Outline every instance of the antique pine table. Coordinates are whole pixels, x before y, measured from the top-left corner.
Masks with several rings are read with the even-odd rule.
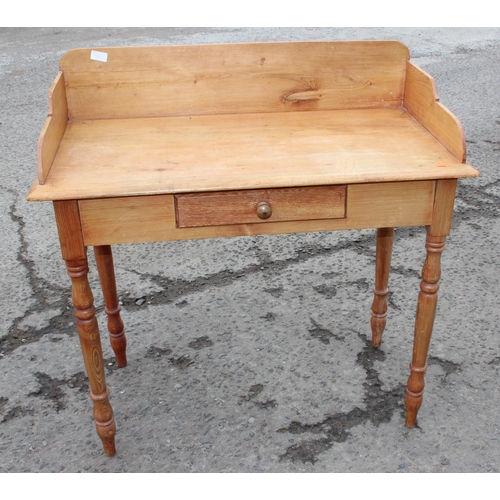
[[[408,48],[396,41],[358,41],[350,42],[295,42],[111,48],[71,50],[61,58],[59,73],[49,91],[49,113],[38,143],[38,176],[28,196],[29,201],[53,201],[62,254],[72,283],[74,311],[93,402],[96,427],[107,455],[115,455],[115,424],[106,386],[100,337],[88,278],[86,248],[93,245],[104,298],[112,347],[119,367],[126,366],[126,342],[117,295],[111,248],[112,244],[316,231],[377,228],[375,283],[371,322],[373,345],[379,347],[386,322],[388,281],[395,226],[426,226],[426,253],[416,315],[413,353],[406,393],[406,426],[414,426],[423,395],[426,360],[436,309],[441,254],[451,225],[457,179],[479,175],[466,161],[464,133],[458,119],[438,102],[433,78],[410,62]]]

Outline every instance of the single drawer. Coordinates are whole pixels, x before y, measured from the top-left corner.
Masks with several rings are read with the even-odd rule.
[[[345,218],[346,208],[346,186],[320,186],[318,187],[309,187],[251,190],[183,194],[175,195],[176,223],[178,228],[240,224]]]

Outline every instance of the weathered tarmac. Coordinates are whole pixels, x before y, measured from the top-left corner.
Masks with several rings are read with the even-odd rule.
[[[1,236],[0,339],[0,472],[500,472],[500,294],[500,29],[293,28],[1,29],[0,34],[0,232]],[[369,320],[374,270],[374,231],[335,232],[114,246],[117,280],[128,340],[128,368],[117,370],[107,336],[103,302],[91,251],[91,283],[95,294],[109,386],[117,424],[117,456],[105,457],[92,420],[92,407],[70,303],[70,285],[60,253],[51,203],[26,203],[25,198],[36,175],[36,144],[47,113],[47,91],[58,70],[58,61],[65,52],[75,47],[323,39],[397,39],[408,45],[414,61],[435,77],[440,100],[460,118],[466,133],[469,162],[482,172],[480,177],[460,182],[452,230],[442,260],[443,272],[438,310],[431,344],[424,399],[416,429],[405,428],[403,399],[411,353],[414,315],[424,254],[424,231],[420,228],[397,228],[391,273],[389,317],[382,348],[371,348]]]

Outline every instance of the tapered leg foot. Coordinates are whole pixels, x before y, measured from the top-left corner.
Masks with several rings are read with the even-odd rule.
[[[94,403],[94,419],[97,432],[103,444],[104,451],[107,456],[114,456],[116,452],[115,443],[116,426],[114,421],[112,409],[108,399],[109,395],[109,389],[102,394],[96,396],[92,391],[90,396]]]
[[[441,273],[440,259],[444,248],[446,238],[442,236],[432,236],[428,234],[426,240],[427,257],[423,268],[418,301],[415,325],[414,343],[412,361],[410,365],[411,374],[408,380],[405,400],[407,413],[406,418],[406,426],[411,427],[416,425],[418,411],[422,403],[424,390],[424,374],[427,368],[426,362],[433,326],[437,304],[439,281]]]
[[[121,309],[119,305],[111,246],[108,245],[104,246],[95,246],[94,251],[100,280],[105,302],[105,311],[108,317],[108,329],[110,336],[110,343],[116,357],[117,365],[124,368],[127,364],[126,349],[127,342],[124,329],[124,325],[120,315]]]
[[[114,440],[116,431],[112,407],[109,402],[109,391],[106,387],[103,357],[98,325],[95,315],[94,299],[88,281],[88,264],[86,258],[77,260],[66,260],[67,271],[72,281],[72,297],[79,339],[91,390],[90,396],[94,403],[94,418],[97,432],[102,441],[104,449],[106,455],[111,456],[116,453]]]
[[[387,308],[388,283],[394,237],[394,228],[378,228],[377,233],[376,258],[376,264],[374,296],[371,315],[372,343],[373,347],[380,347],[382,340],[382,335],[386,325]]]
[[[416,424],[417,414],[423,400],[424,374],[427,368],[427,365],[421,368],[416,368],[410,363],[411,376],[406,389],[405,401],[406,411],[406,418],[405,425],[408,427],[414,427]],[[421,391],[415,392],[409,389],[410,386],[414,388],[422,387]]]

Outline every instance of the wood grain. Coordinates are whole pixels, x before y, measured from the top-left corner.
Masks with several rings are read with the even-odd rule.
[[[409,57],[408,48],[396,41],[336,41],[332,42],[287,42],[100,48],[94,49],[109,54],[106,63],[90,59],[91,48],[71,50],[62,57],[60,67],[66,78],[69,116],[71,120],[245,113],[388,107],[400,107],[403,98],[405,65]]]
[[[86,252],[82,233],[79,209],[77,200],[68,200],[66,201],[55,201],[53,205],[62,255],[64,260],[80,260],[86,258]]]
[[[83,244],[78,206],[75,200],[68,201],[54,202],[54,207],[63,257],[66,262],[67,271],[72,283],[72,298],[77,329],[79,336],[80,344],[91,389],[90,396],[94,403],[94,419],[98,435],[101,438],[106,455],[110,456],[116,454],[114,437],[116,430],[112,408],[109,402],[109,391],[106,387],[103,358],[98,323],[95,315],[94,298],[88,280],[88,263],[85,248]]]
[[[456,190],[458,182],[457,179],[444,179],[436,181],[436,205],[433,214],[431,225],[429,229],[429,234],[432,236],[447,236],[450,234],[455,200]]]
[[[418,67],[409,60],[407,66],[404,102],[404,107],[441,143],[461,162],[465,164],[466,158],[466,148],[464,132],[461,124],[455,115],[448,110],[445,106],[440,103],[433,77]]]
[[[425,225],[430,223],[432,215],[435,181],[408,182],[348,185],[346,213],[346,219],[336,219],[282,222],[269,222],[265,224],[241,224],[187,228],[177,228],[173,195],[167,195],[128,197],[79,201],[85,245],[106,245],[143,242],[269,234],[277,234],[316,231],[323,231],[385,227]]]
[[[29,195],[28,200],[75,199],[141,195],[290,187],[466,177],[479,175],[474,168],[460,162],[405,110],[385,110],[320,111],[299,113],[262,113],[242,115],[210,116],[88,121],[69,124],[48,178],[43,186],[34,186]]]
[[[105,455],[112,456],[116,453],[115,442],[116,427],[112,408],[109,402],[109,391],[106,386],[102,349],[98,325],[95,315],[95,311],[93,295],[88,282],[88,263],[86,258],[79,260],[66,260],[67,271],[72,280],[72,297],[77,329],[79,336],[80,344],[91,389],[90,396],[94,404],[94,420],[97,432],[103,444]]]
[[[116,362],[119,367],[125,367],[127,364],[126,350],[127,342],[125,334],[124,325],[120,314],[121,310],[118,297],[112,252],[111,247],[107,245],[105,246],[95,246],[94,251],[98,272],[105,303],[105,312],[108,317],[108,321],[107,325],[110,336],[110,343],[116,357]]]
[[[412,361],[410,365],[410,376],[407,383],[405,400],[406,408],[406,426],[411,427],[416,425],[418,411],[423,401],[424,385],[424,375],[427,368],[426,361],[432,333],[437,305],[439,282],[441,274],[441,267],[440,262],[445,243],[446,236],[432,236],[427,233],[426,244],[427,256],[423,267],[415,323],[415,328]]]
[[[440,277],[441,273],[441,255],[444,249],[446,237],[450,233],[457,180],[437,180],[436,187],[434,205],[431,224],[426,227],[427,234],[426,241],[426,259],[423,267],[415,323],[413,353],[410,368],[410,376],[408,380],[405,399],[406,407],[406,426],[411,427],[416,425],[417,414],[423,400],[424,386],[424,374],[427,368],[426,362],[436,313]]]
[[[189,227],[252,223],[266,223],[280,221],[293,221],[344,218],[345,212],[346,186],[321,186],[319,187],[232,191],[175,195],[175,200],[177,227]],[[261,202],[266,202],[272,208],[272,215],[266,219],[259,218],[257,214],[257,205]]]
[[[68,122],[68,113],[66,99],[65,85],[63,73],[59,72],[52,85],[49,90],[48,97],[48,117],[40,134],[38,142],[38,182],[43,185],[51,167]]]
[[[394,228],[379,228],[377,231],[376,258],[374,296],[370,321],[372,332],[372,346],[377,347],[381,346],[383,332],[386,326],[388,305],[387,304],[387,296],[389,293],[388,284],[392,253],[394,238]]]

